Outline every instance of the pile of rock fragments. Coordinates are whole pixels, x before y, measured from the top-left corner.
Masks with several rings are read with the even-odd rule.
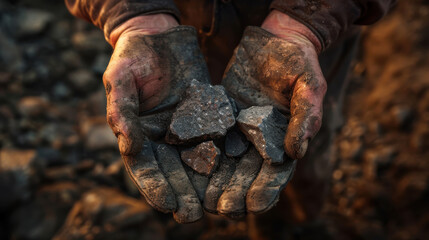
[[[165,138],[166,142],[173,145],[185,147],[181,152],[181,158],[184,163],[197,172],[202,175],[210,177],[219,164],[222,152],[227,156],[233,158],[240,158],[253,145],[264,159],[272,164],[282,164],[285,156],[283,141],[287,126],[287,118],[283,115],[273,106],[253,106],[249,108],[240,110],[234,100],[228,97],[223,86],[214,86],[200,82],[194,79],[186,91],[185,95],[173,114]]]

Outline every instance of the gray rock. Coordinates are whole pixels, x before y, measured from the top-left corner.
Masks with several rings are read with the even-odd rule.
[[[225,144],[225,154],[230,157],[239,157],[243,155],[247,150],[249,145],[249,143],[245,136],[240,132],[236,131],[231,131],[226,135]]]
[[[204,175],[209,176],[214,172],[218,164],[221,152],[212,141],[207,141],[209,142],[204,142],[191,149],[182,151],[181,154],[181,158],[183,162],[197,172]]]
[[[0,190],[1,194],[0,203],[0,210],[5,209],[16,203],[18,201],[25,200],[29,198],[31,194],[32,186],[37,176],[35,167],[34,167],[36,156],[36,151],[32,150],[20,150],[4,149],[0,151]]]
[[[233,109],[224,89],[222,86],[213,86],[201,83],[194,79],[186,91],[184,99],[179,105],[173,114],[172,119],[166,138],[167,142],[171,144],[183,144],[196,143],[212,139],[219,138],[226,135],[228,129],[235,125],[235,119]]]
[[[276,109],[272,106],[253,106],[240,112],[237,121],[241,131],[245,134],[248,140],[253,143],[253,144],[264,159],[270,162],[270,164],[280,164],[283,162],[285,153],[283,143],[287,127],[287,119]]]

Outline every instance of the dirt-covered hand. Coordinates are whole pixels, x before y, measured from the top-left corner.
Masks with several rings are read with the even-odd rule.
[[[286,117],[283,126],[287,126],[284,139],[284,148],[287,155],[284,155],[283,162],[263,160],[257,150],[253,147],[242,157],[236,165],[226,162],[221,162],[219,169],[212,178],[206,192],[204,206],[209,211],[232,217],[241,217],[248,212],[261,213],[268,211],[276,204],[282,191],[292,177],[298,159],[304,156],[310,139],[316,134],[320,127],[322,116],[322,103],[326,88],[326,83],[319,66],[317,54],[320,48],[320,44],[317,39],[308,28],[280,12],[272,11],[261,27],[248,27],[227,68],[222,83],[228,92],[237,102],[239,108],[246,109],[252,106],[262,106],[271,105],[277,107]],[[291,118],[287,125],[287,118]]]
[[[110,37],[110,42],[114,49],[112,57],[103,77],[107,98],[107,120],[118,139],[119,148],[124,161],[125,167],[128,173],[150,205],[163,212],[174,212],[174,216],[177,221],[183,223],[195,221],[202,217],[203,211],[197,195],[186,174],[177,151],[174,147],[163,143],[162,138],[165,134],[172,112],[191,80],[195,78],[203,82],[209,82],[209,74],[202,55],[199,50],[195,28],[178,25],[175,19],[169,15],[159,14],[155,15],[137,17],[128,21],[115,30]],[[148,17],[153,18],[149,22]]]
[[[316,134],[320,128],[322,117],[322,104],[327,85],[320,68],[318,60],[318,53],[320,49],[320,43],[316,37],[307,27],[278,11],[272,11],[261,27],[248,27],[228,66],[222,83],[230,95],[245,107],[259,105],[273,105],[291,117],[284,142],[286,152],[292,159],[301,159],[305,154],[309,142]]]

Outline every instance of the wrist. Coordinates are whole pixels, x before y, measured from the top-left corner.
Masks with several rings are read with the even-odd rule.
[[[322,49],[322,46],[320,41],[314,33],[306,26],[300,22],[289,16],[288,15],[277,10],[273,10],[265,19],[261,27],[262,28],[270,32],[278,37],[286,39],[290,38],[291,34],[296,35],[302,37],[311,43],[314,47],[317,53],[320,53]]]
[[[121,36],[138,33],[140,34],[147,35],[157,34],[168,30],[180,24],[177,21],[172,15],[168,14],[153,14],[151,15],[147,15],[134,17],[128,20],[113,30],[109,36],[108,41],[111,46],[115,48],[116,43]]]

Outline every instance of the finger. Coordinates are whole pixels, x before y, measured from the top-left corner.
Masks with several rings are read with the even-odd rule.
[[[235,171],[226,189],[220,198],[218,203],[217,208],[219,214],[227,216],[231,218],[235,218],[242,217],[246,214],[245,200],[247,192],[253,181],[256,177],[261,167],[262,162],[262,158],[253,146],[241,159],[237,166]]]
[[[157,163],[152,149],[151,142],[148,140],[144,142],[142,151],[138,154],[134,156],[123,156],[124,163],[126,170],[131,178],[147,201],[151,206],[160,211],[166,213],[176,211],[176,199],[174,193],[167,180],[162,173]]]
[[[307,73],[300,76],[296,83],[290,105],[291,111],[291,117],[285,139],[285,149],[287,154],[294,159],[301,159],[306,153],[309,141],[315,136],[321,127],[323,108],[323,100],[326,90],[326,82],[324,79],[319,67],[317,67],[313,74]]]
[[[289,159],[285,159],[283,164],[278,166],[273,166],[265,161],[262,165],[262,167],[258,175],[251,186],[248,192],[246,199],[246,204],[248,212],[258,213],[262,213],[267,211],[270,209],[278,202],[280,193],[286,186],[289,181],[292,177],[296,166],[296,160]]]
[[[107,103],[107,121],[113,131],[118,138],[119,149],[122,155],[133,155],[138,154],[141,150],[143,138],[138,117],[139,109],[139,105],[138,96],[134,80],[131,73],[124,73],[122,69],[116,69],[112,70],[108,68],[103,77],[103,81],[106,89]]]
[[[235,159],[227,157],[223,155],[220,160],[219,166],[216,172],[211,177],[204,196],[204,202],[203,202],[205,210],[211,213],[217,213],[217,207],[218,201],[225,189],[227,187],[236,167],[236,163]]]
[[[140,125],[142,130],[142,134],[150,139],[150,140],[157,141],[165,137],[168,127],[171,121],[172,111],[171,110],[152,114],[145,116],[139,117]]]
[[[195,171],[191,168],[186,165],[183,165],[183,167],[184,167],[188,177],[190,180],[197,194],[200,201],[201,202],[203,202],[205,193],[206,190],[209,182],[209,178],[206,176],[200,174]]]
[[[158,144],[155,149],[157,160],[164,174],[171,186],[176,196],[177,204],[177,208],[173,215],[175,220],[179,223],[189,223],[194,222],[203,217],[203,211],[198,197],[184,169],[178,152],[174,147],[164,144]]]

